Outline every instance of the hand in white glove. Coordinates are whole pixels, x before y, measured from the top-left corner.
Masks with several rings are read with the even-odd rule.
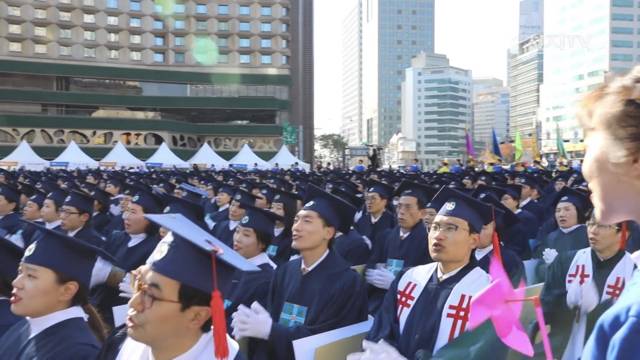
[[[377,343],[364,340],[363,343],[363,352],[348,355],[347,360],[406,360],[395,348],[387,343],[383,340],[381,340]]]
[[[240,305],[237,311],[232,316],[233,320],[231,325],[233,329],[232,335],[238,340],[238,339],[249,337],[268,340],[273,322],[270,315],[258,302],[254,302],[251,306],[251,308],[247,308],[246,306]]]
[[[96,261],[92,270],[90,281],[90,289],[98,285],[104,284],[106,282],[113,267],[112,263],[106,260],[101,257],[97,257]]]
[[[120,292],[119,296],[125,298],[132,298],[133,294],[133,289],[131,281],[131,275],[130,273],[126,273],[126,274],[119,284],[118,286]]]
[[[588,313],[592,311],[599,303],[600,298],[597,289],[596,289],[594,281],[589,281],[581,286],[580,285],[581,294],[580,309],[581,313]]]
[[[395,277],[392,272],[384,268],[378,269],[370,269],[366,271],[365,276],[368,283],[378,288],[388,290]]]
[[[547,248],[543,251],[543,260],[544,260],[546,264],[550,264],[554,261],[558,254],[558,253],[555,249]]]

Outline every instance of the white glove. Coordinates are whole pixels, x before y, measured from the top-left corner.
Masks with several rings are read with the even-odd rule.
[[[395,277],[392,272],[384,268],[378,269],[372,269],[366,270],[365,277],[367,282],[372,285],[381,289],[388,290]]]
[[[133,294],[133,289],[131,283],[131,273],[127,273],[118,285],[120,292],[119,296],[125,298],[132,298]]]
[[[359,353],[354,353],[347,356],[347,360],[408,360],[400,354],[395,348],[387,343],[383,340],[381,340],[377,343],[363,340],[363,352]]]
[[[258,302],[254,301],[249,309],[243,305],[239,306],[237,311],[232,316],[232,321],[231,325],[233,329],[232,336],[238,340],[246,337],[250,337],[268,340],[273,322],[270,315]]]
[[[90,281],[90,289],[98,285],[104,284],[107,280],[112,269],[113,265],[108,261],[98,256],[97,259],[92,270]]]
[[[555,249],[547,248],[543,251],[543,260],[544,260],[546,264],[548,264],[552,263],[555,259],[557,257],[558,253]]]

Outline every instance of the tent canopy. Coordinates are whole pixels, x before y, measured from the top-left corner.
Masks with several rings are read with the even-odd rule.
[[[164,141],[160,147],[156,150],[152,156],[146,160],[147,166],[154,165],[165,168],[171,168],[175,167],[182,168],[188,168],[189,164],[181,159],[171,151]]]
[[[255,154],[247,144],[244,144],[240,151],[229,161],[229,166],[240,166],[245,167],[248,169],[253,169],[255,164],[257,164],[257,168],[262,169],[270,169],[270,164],[259,157]]]
[[[98,167],[98,162],[94,160],[81,150],[79,146],[72,140],[61,154],[49,164],[53,166],[58,165],[64,165],[67,169],[86,168],[94,168]]]
[[[130,153],[122,143],[123,142],[118,141],[114,147],[101,161],[103,163],[115,163],[115,168],[126,167],[143,167],[145,163]]]
[[[189,164],[194,165],[194,164],[198,165],[202,164],[209,168],[214,165],[216,169],[220,169],[228,167],[228,162],[217,154],[207,143],[203,143],[201,147],[188,161]]]
[[[276,163],[280,167],[284,169],[288,169],[289,168],[296,163],[298,163],[299,168],[306,170],[304,171],[309,171],[310,165],[304,162],[293,155],[286,146],[287,145],[283,145],[278,152],[268,163],[272,166],[276,166]]]
[[[9,164],[14,164],[18,168],[23,167],[28,170],[38,171],[42,170],[49,165],[49,162],[37,155],[26,141],[22,140],[16,149],[14,149],[11,153],[1,160],[0,159],[0,163]]]

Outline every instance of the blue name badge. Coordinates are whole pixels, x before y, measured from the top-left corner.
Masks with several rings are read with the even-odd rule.
[[[278,250],[278,246],[276,245],[269,245],[266,252],[268,256],[275,257],[276,255]]]
[[[305,320],[307,313],[308,308],[304,306],[293,304],[285,301],[279,320],[279,324],[283,325],[287,327],[292,327],[302,325],[304,325]]]
[[[394,259],[388,259],[386,263],[386,269],[393,273],[394,276],[398,274],[403,268],[404,262],[404,260]]]
[[[232,301],[225,299],[224,300],[224,308],[225,310],[229,308],[228,307],[232,304]]]

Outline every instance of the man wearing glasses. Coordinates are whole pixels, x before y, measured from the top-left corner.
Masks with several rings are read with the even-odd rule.
[[[592,217],[587,223],[589,247],[580,250],[568,252],[558,255],[547,271],[544,288],[542,292],[541,300],[545,317],[551,327],[550,334],[555,354],[562,355],[563,359],[579,359],[585,343],[593,329],[596,321],[619,297],[626,284],[630,281],[635,265],[629,253],[625,251],[626,235],[622,230],[623,224],[605,225],[597,223]]]
[[[365,344],[365,350],[374,349],[387,355],[387,358],[416,358],[418,351],[427,354],[434,354],[441,348],[467,330],[467,324],[472,296],[490,284],[489,275],[478,266],[473,253],[479,242],[479,234],[484,226],[492,222],[492,211],[491,206],[455,190],[446,187],[441,189],[431,202],[439,210],[430,228],[428,239],[428,251],[434,262],[429,264],[414,267],[400,273],[392,283],[381,307],[376,314],[374,323],[367,337],[370,342]]]
[[[88,194],[77,190],[72,190],[66,198],[60,211],[61,228],[67,235],[89,243],[94,246],[101,247],[104,245],[104,239],[90,226],[90,221],[92,216],[94,199]]]

